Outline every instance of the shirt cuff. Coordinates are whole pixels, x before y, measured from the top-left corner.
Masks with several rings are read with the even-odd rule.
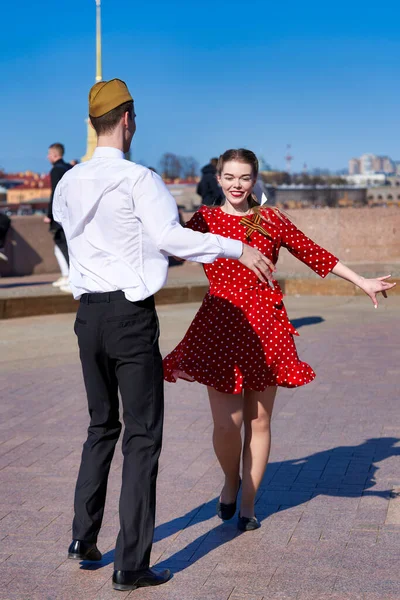
[[[223,246],[224,258],[235,259],[239,259],[243,252],[243,243],[237,240],[227,238],[223,238]]]

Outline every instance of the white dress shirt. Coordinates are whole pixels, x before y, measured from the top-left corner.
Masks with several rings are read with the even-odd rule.
[[[159,176],[148,169],[124,159],[123,151],[110,147],[97,147],[91,160],[77,165],[66,173],[56,187],[53,203],[53,218],[62,225],[67,239],[70,263],[70,285],[74,296],[77,300],[82,294],[123,290],[127,299],[133,301],[143,300],[158,291],[166,282],[168,271],[168,254],[189,260],[205,263],[213,262],[217,258],[239,258],[243,249],[242,243],[209,233],[205,234],[182,228],[179,223],[176,202]]]

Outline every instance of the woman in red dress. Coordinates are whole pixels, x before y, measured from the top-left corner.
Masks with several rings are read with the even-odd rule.
[[[239,471],[241,458],[243,484],[238,526],[243,532],[260,527],[254,512],[255,497],[265,471],[270,451],[270,423],[277,387],[298,387],[311,382],[315,376],[313,369],[298,357],[293,336],[298,334],[288,319],[281,290],[276,281],[263,283],[251,272],[235,260],[218,259],[214,263],[203,265],[211,287],[182,341],[164,360],[164,374],[167,381],[174,382],[179,378],[199,382],[207,386],[214,424],[213,441],[215,453],[225,475],[225,482],[217,507],[217,514],[224,520],[232,518],[236,511],[236,499],[241,483]],[[384,293],[394,285],[385,281],[386,277],[375,279],[365,279],[341,264],[337,258],[310,240],[295,225],[276,209],[259,207],[251,193],[258,176],[258,160],[250,150],[227,150],[220,158],[217,169],[219,182],[225,196],[225,203],[219,207],[202,206],[185,226],[197,231],[213,233],[243,241],[257,248],[276,265],[279,249],[283,246],[322,277],[331,272],[355,284],[367,293],[377,308],[376,292]],[[244,441],[242,449],[241,429],[244,425]]]

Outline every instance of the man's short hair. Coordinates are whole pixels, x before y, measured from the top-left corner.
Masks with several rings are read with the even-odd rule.
[[[65,148],[63,144],[59,143],[54,143],[49,146],[50,149],[53,149],[57,151],[60,156],[64,156],[65,150]]]
[[[211,164],[216,167],[218,162],[218,158],[213,157],[213,158],[210,159],[210,164]]]
[[[111,110],[103,115],[99,117],[90,116],[91,122],[97,134],[100,135],[110,133],[113,131],[124,114],[128,112],[132,120],[133,116],[133,101],[128,101]]]

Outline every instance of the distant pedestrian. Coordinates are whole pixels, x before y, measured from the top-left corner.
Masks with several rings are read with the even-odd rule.
[[[5,214],[0,212],[0,260],[7,261],[9,260],[5,252],[5,247],[6,237],[11,225],[11,221],[9,217]]]
[[[212,158],[209,163],[201,169],[202,174],[201,179],[197,187],[197,194],[201,196],[203,205],[213,206],[217,206],[221,205],[224,198],[222,191],[217,181],[217,168],[218,158]]]
[[[63,144],[55,143],[49,146],[47,158],[53,166],[50,172],[51,184],[51,195],[48,208],[48,214],[44,219],[45,223],[49,223],[50,227],[50,232],[52,233],[55,245],[55,254],[61,273],[60,278],[53,283],[53,287],[58,287],[63,291],[71,293],[69,285],[69,260],[67,244],[63,229],[60,224],[56,223],[53,218],[53,199],[56,186],[66,172],[72,168],[72,164],[65,162],[63,158],[65,150]]]

